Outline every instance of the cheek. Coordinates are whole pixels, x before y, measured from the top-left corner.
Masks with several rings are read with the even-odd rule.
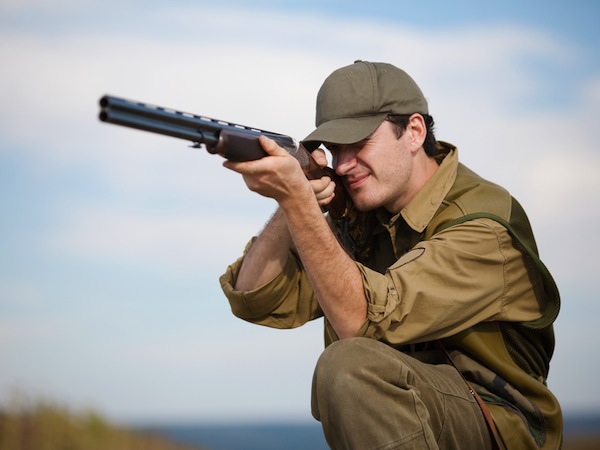
[[[411,161],[405,158],[402,153],[398,153],[391,158],[387,160],[386,164],[379,164],[377,165],[379,175],[377,179],[389,189],[395,190],[402,187],[410,176],[411,170]]]

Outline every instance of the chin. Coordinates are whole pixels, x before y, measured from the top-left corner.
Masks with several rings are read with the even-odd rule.
[[[356,209],[361,212],[367,212],[375,209],[379,207],[381,205],[376,204],[372,204],[372,202],[365,201],[361,201],[361,199],[357,199],[353,198],[353,203]]]

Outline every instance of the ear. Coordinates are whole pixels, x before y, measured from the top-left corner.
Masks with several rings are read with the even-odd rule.
[[[427,131],[424,119],[421,114],[416,113],[411,116],[410,117],[405,131],[409,133],[409,141],[411,150],[415,152],[422,148],[426,135]]]

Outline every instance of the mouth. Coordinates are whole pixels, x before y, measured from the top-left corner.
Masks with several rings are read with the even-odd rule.
[[[345,180],[345,183],[348,190],[353,190],[357,189],[363,185],[365,183],[369,176],[369,174],[362,174],[364,175],[351,176],[347,176]]]

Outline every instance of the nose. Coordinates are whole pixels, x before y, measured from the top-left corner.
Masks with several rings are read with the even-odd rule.
[[[347,174],[356,164],[355,152],[347,146],[339,145],[336,149],[332,156],[332,164],[333,168],[338,176],[343,176]]]

